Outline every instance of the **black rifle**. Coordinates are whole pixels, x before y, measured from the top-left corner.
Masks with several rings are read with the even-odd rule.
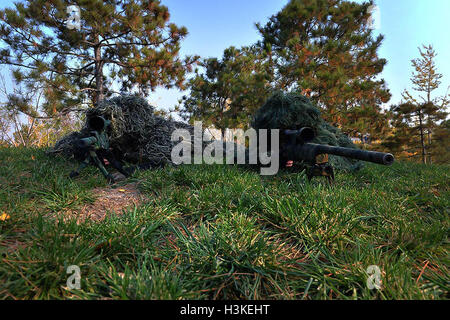
[[[386,165],[391,165],[394,161],[394,156],[389,153],[371,151],[367,151],[359,149],[333,146],[320,144],[310,143],[315,137],[315,131],[311,128],[306,127],[296,130],[286,130],[282,131],[283,140],[281,141],[280,152],[281,159],[285,161],[303,161],[311,166],[307,171],[308,178],[310,179],[314,176],[325,176],[330,180],[334,180],[334,172],[332,166],[328,163],[317,163],[316,156],[323,154],[330,154],[379,164]]]

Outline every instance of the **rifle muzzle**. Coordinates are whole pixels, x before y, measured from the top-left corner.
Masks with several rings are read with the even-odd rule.
[[[315,163],[316,156],[322,154],[328,154],[340,156],[384,165],[391,165],[394,161],[394,156],[389,153],[362,150],[353,148],[349,148],[325,145],[310,143],[306,143],[287,147],[284,151],[285,154],[289,159],[306,161],[311,163]]]

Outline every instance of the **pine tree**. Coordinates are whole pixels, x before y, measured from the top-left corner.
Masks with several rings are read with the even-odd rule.
[[[0,75],[0,106],[0,145],[16,146],[26,146],[47,147],[61,137],[71,131],[76,130],[82,125],[78,114],[69,114],[48,116],[40,112],[41,104],[44,95],[44,91],[41,86],[37,85],[33,86],[32,90],[28,90],[24,91],[23,88],[15,86],[10,90],[6,84],[4,76]]]
[[[402,147],[403,149],[411,151],[413,155],[420,155],[423,163],[432,163],[432,156],[431,151],[433,143],[433,130],[438,127],[440,121],[446,119],[447,115],[446,109],[450,101],[448,94],[432,98],[432,92],[438,89],[441,82],[442,74],[438,73],[435,62],[436,53],[431,45],[428,46],[422,45],[423,50],[419,47],[420,58],[414,59],[411,62],[414,69],[412,73],[411,81],[413,85],[413,89],[419,93],[416,98],[406,89],[402,95],[405,102],[397,106],[392,106],[391,110],[394,120],[393,124],[396,131],[394,135],[390,139],[392,146]]]
[[[385,117],[381,112],[380,105],[390,100],[390,94],[383,80],[378,78],[386,63],[386,59],[380,59],[376,53],[383,40],[382,34],[374,38],[368,22],[370,17],[369,7],[373,5],[373,1],[360,3],[338,0],[291,0],[281,11],[271,17],[266,25],[256,25],[263,38],[259,45],[265,48],[270,48],[276,74],[277,87],[284,90],[292,89],[305,94],[320,107],[326,120],[340,127],[347,133],[365,131],[377,137],[386,123]]]
[[[203,74],[196,70],[196,74],[189,82],[190,96],[183,99],[180,111],[185,120],[202,120],[206,126],[213,125],[217,128],[224,130],[226,128],[247,128],[250,124],[253,114],[267,99],[271,91],[272,74],[268,57],[264,51],[255,46],[239,48],[230,47],[225,50],[222,59],[212,58],[204,59],[201,64],[204,69]]]
[[[183,60],[179,57],[180,42],[187,34],[187,29],[169,22],[169,10],[157,0],[85,0],[75,1],[53,0],[27,0],[15,3],[15,8],[7,8],[0,11],[0,37],[3,48],[0,52],[0,63],[15,67],[13,74],[18,84],[32,91],[36,83],[44,89],[45,99],[43,110],[47,115],[64,114],[83,103],[97,103],[112,93],[112,85],[115,81],[125,91],[136,88],[144,93],[159,86],[184,88],[185,72],[189,71],[196,57],[188,57]],[[76,5],[75,15],[70,17],[70,21],[79,17],[79,29],[68,24],[68,9],[70,5]],[[23,112],[27,112],[28,101],[21,101],[21,96],[11,97],[22,104]]]
[[[434,130],[433,135],[433,142],[431,146],[431,152],[433,155],[433,162],[441,164],[450,164],[450,120],[445,120],[440,123]]]

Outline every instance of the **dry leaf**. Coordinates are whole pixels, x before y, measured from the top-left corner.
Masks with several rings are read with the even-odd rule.
[[[0,221],[7,221],[5,220],[10,219],[10,215],[9,215],[4,212],[0,215]]]
[[[440,197],[440,193],[439,190],[438,190],[434,188],[432,188],[431,191],[436,197]]]

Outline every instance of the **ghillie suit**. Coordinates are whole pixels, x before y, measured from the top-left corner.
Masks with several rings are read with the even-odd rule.
[[[338,129],[325,122],[321,117],[320,110],[306,97],[296,93],[289,93],[277,92],[272,96],[266,102],[255,114],[252,124],[253,129],[280,129],[280,146],[286,142],[287,137],[281,133],[284,130],[297,130],[306,127],[314,129],[315,138],[309,142],[320,144],[358,149],[350,139]],[[333,155],[328,155],[328,163],[337,170],[351,171],[360,169],[363,165],[361,161]],[[327,167],[321,168],[317,167],[312,170],[324,170],[322,175],[326,175]],[[303,163],[297,163],[298,166],[303,166]]]
[[[111,151],[118,161],[126,161],[130,163],[139,165],[142,168],[146,168],[163,166],[167,164],[171,164],[171,152],[174,145],[178,143],[171,140],[171,134],[176,129],[186,129],[193,134],[193,127],[183,123],[166,119],[162,117],[155,115],[153,106],[149,105],[147,101],[141,97],[133,95],[122,95],[103,101],[97,106],[86,111],[85,114],[86,121],[84,127],[78,132],[74,132],[64,137],[56,143],[51,153],[58,153],[68,158],[80,158],[79,154],[80,150],[77,146],[77,141],[90,136],[90,129],[88,124],[90,120],[96,117],[101,117],[108,121],[109,125],[106,131],[109,141]]]

